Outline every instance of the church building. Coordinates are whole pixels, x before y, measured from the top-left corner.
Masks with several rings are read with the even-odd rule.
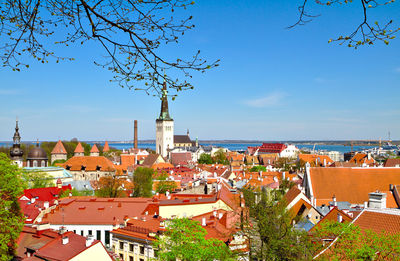
[[[168,152],[174,148],[174,120],[170,117],[169,112],[168,106],[167,91],[166,84],[164,81],[163,89],[161,109],[160,115],[158,119],[156,119],[156,153],[166,158],[168,157]]]
[[[19,133],[18,120],[16,120],[16,124],[15,131],[13,138],[13,145],[10,151],[11,160],[17,165],[21,168],[23,167],[23,155],[24,153],[21,147],[20,140],[21,142],[21,138]]]

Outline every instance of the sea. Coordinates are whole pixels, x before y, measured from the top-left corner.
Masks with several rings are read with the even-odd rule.
[[[202,143],[200,141],[200,145],[207,146],[212,146],[226,148],[232,151],[245,151],[249,147],[259,146],[263,143],[228,143],[224,142]],[[293,143],[300,149],[313,150],[315,145],[315,150],[336,151],[343,153],[351,151],[351,146],[337,145],[323,145],[315,144],[317,145],[307,144],[299,144]],[[113,148],[121,150],[125,150],[129,149],[133,147],[133,143],[122,143],[118,142],[118,143],[109,142],[109,146]],[[148,148],[154,150],[156,149],[155,143],[148,142],[144,143],[139,142],[138,145],[139,148],[144,149]],[[373,148],[375,146],[353,146],[353,151],[359,151],[365,149]],[[0,142],[0,147],[11,146],[13,142]],[[93,145],[92,141],[87,143]],[[97,143],[102,145],[105,143]]]

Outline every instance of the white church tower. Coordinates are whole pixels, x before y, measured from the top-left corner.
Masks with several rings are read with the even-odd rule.
[[[174,149],[174,123],[173,119],[169,115],[168,105],[167,92],[166,84],[164,81],[163,89],[161,109],[160,115],[158,119],[156,119],[156,153],[159,154],[165,158],[167,158],[169,154],[169,150]]]

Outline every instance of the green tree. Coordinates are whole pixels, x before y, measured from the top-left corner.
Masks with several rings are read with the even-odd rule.
[[[257,172],[261,171],[265,172],[266,171],[266,167],[265,166],[257,165],[255,166],[253,166],[250,170],[250,172]]]
[[[174,181],[170,181],[162,180],[163,181],[159,181],[156,186],[156,192],[161,193],[159,194],[164,194],[168,191],[172,192],[173,191],[178,187]]]
[[[116,175],[111,175],[113,176],[109,176],[101,177],[98,182],[98,188],[95,192],[95,195],[98,197],[112,198],[125,197],[126,195],[125,190],[124,192],[123,186],[125,179],[120,178]]]
[[[157,241],[155,242],[155,246],[159,251],[159,260],[180,260],[184,261],[199,260],[203,261],[224,260],[228,260],[232,258],[232,254],[226,244],[222,241],[215,239],[205,239],[207,232],[203,227],[201,227],[199,222],[185,218],[181,219],[175,219],[169,220],[167,228],[164,234],[157,237]]]
[[[140,167],[138,167],[135,171],[133,175],[133,187],[134,185],[133,196],[136,197],[152,197],[152,192],[153,180],[154,170],[150,168]]]
[[[79,191],[74,188],[71,190],[65,190],[61,191],[61,192],[58,197],[61,198],[69,197],[71,192],[72,197],[73,196],[91,196],[93,195],[93,191],[89,190],[85,190]]]
[[[215,152],[214,157],[214,159],[213,159],[215,163],[226,165],[229,165],[229,160],[228,162],[227,157],[225,153],[222,149],[219,149],[219,150]]]
[[[198,160],[198,163],[201,164],[211,164],[215,163],[210,154],[202,153],[204,154],[201,154]]]
[[[29,188],[38,188],[51,187],[55,185],[53,181],[53,178],[47,174],[43,172],[37,171],[39,172],[24,172],[23,175],[25,179],[27,182]]]
[[[218,61],[209,63],[200,58],[200,50],[188,59],[164,55],[159,49],[167,44],[178,43],[179,38],[183,36],[185,32],[193,28],[192,16],[183,12],[195,2],[190,0],[156,0],[150,1],[134,0],[130,1],[122,0],[104,1],[100,0],[90,1],[84,0],[32,1],[4,0],[0,5],[0,35],[2,35],[0,59],[5,67],[9,67],[16,71],[29,67],[24,54],[28,55],[41,63],[47,63],[52,60],[57,63],[64,60],[75,60],[71,57],[61,57],[55,50],[54,44],[66,47],[73,45],[96,44],[102,48],[104,54],[92,59],[94,64],[111,71],[113,80],[123,87],[136,90],[143,90],[147,93],[156,93],[161,94],[161,87],[164,80],[169,87],[176,92],[194,88],[187,80],[191,78],[190,71],[198,71],[203,72],[218,65]],[[136,85],[137,81],[143,81],[141,86]],[[60,31],[64,32],[62,34],[54,33]]]
[[[18,203],[18,199],[23,193],[25,186],[25,182],[22,176],[21,170],[9,160],[6,154],[0,152],[0,260],[10,260],[12,257],[17,246],[16,242],[24,225],[24,218]]]
[[[293,228],[289,214],[286,210],[286,205],[280,193],[270,193],[265,190],[259,191],[245,190],[243,194],[245,199],[246,205],[249,209],[249,216],[243,215],[241,227],[249,240],[251,248],[250,255],[250,259],[263,260],[307,260],[312,257],[311,242],[308,236],[305,232],[298,231]]]
[[[328,221],[322,223],[314,230],[312,234],[314,242],[316,256],[316,260],[399,260],[400,254],[400,233],[391,234],[383,232],[379,233],[369,230],[362,230],[356,225],[349,223],[343,223]],[[322,243],[328,239],[328,243]],[[332,242],[333,238],[336,241]]]
[[[346,5],[351,6],[355,5],[355,11],[359,11],[361,16],[360,22],[356,24],[355,28],[345,35],[341,35],[328,41],[329,43],[334,42],[350,47],[356,48],[363,46],[371,46],[377,41],[388,45],[390,40],[395,39],[395,34],[399,32],[400,28],[394,24],[392,19],[385,17],[386,21],[380,23],[376,20],[371,20],[371,12],[378,7],[384,7],[388,8],[396,0],[362,0],[358,1],[346,0],[328,0],[324,1],[316,0],[314,1],[302,0],[300,6],[298,6],[299,16],[298,21],[288,28],[292,28],[299,25],[304,25],[320,15],[311,14],[310,10],[313,3],[320,6],[324,6],[332,8]],[[372,15],[375,19],[376,15]]]

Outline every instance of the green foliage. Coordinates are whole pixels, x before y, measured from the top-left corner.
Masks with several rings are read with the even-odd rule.
[[[215,163],[226,165],[229,165],[229,161],[227,159],[225,152],[221,149],[219,149],[219,150],[215,152],[213,160],[214,160],[214,164]]]
[[[313,234],[313,237],[316,242],[314,243],[316,253],[320,253],[317,260],[325,259],[334,260],[398,260],[400,256],[400,233],[395,234],[383,233],[377,233],[370,230],[362,230],[356,225],[349,223],[341,223],[328,221],[320,224],[315,230]],[[337,238],[334,244],[330,246],[329,244],[322,244],[323,239],[333,239]],[[323,250],[327,248],[329,245],[329,251],[321,252]]]
[[[138,167],[135,171],[133,175],[133,187],[134,185],[133,196],[136,197],[152,197],[152,193],[153,179],[154,170],[150,168],[140,167]]]
[[[161,193],[159,194],[164,194],[168,191],[172,192],[173,191],[178,187],[174,181],[168,181],[162,180],[164,181],[159,181],[156,186],[156,192]]]
[[[311,242],[305,232],[301,232],[293,229],[290,216],[286,209],[286,205],[280,193],[268,193],[264,190],[252,195],[252,190],[243,190],[246,205],[249,209],[250,218],[244,218],[242,226],[245,233],[250,241],[251,248],[250,259],[263,260],[308,260],[312,255],[310,248]]]
[[[95,195],[98,197],[112,198],[125,197],[126,195],[124,191],[122,186],[124,182],[124,179],[120,178],[116,175],[111,175],[113,176],[102,177],[99,179],[98,186],[99,188],[95,191]]]
[[[261,171],[265,172],[266,171],[266,167],[265,166],[257,165],[255,166],[253,166],[250,170],[250,172],[257,172]]]
[[[28,185],[28,188],[38,188],[51,187],[55,185],[52,177],[45,173],[40,171],[31,171],[29,172],[24,172],[23,175],[24,179],[25,179]]]
[[[198,163],[201,164],[213,164],[214,162],[214,161],[211,156],[212,155],[204,153],[202,154],[201,154],[198,160]]]
[[[18,238],[24,224],[24,218],[20,210],[18,199],[23,193],[26,184],[23,179],[21,170],[9,160],[6,154],[0,152],[0,260],[3,261],[11,259],[17,246],[16,241]]]
[[[225,243],[216,239],[204,239],[207,232],[203,227],[201,227],[199,222],[185,218],[181,219],[173,219],[168,222],[167,229],[163,235],[158,237],[154,245],[159,249],[159,260],[180,260],[184,261],[195,260],[207,260],[211,261],[216,260],[228,260],[232,258],[232,255],[229,249]]]
[[[57,165],[55,164],[61,164],[66,162],[66,160],[58,159],[60,160],[56,160],[50,165],[55,166]]]
[[[75,189],[71,189],[73,190],[67,190],[63,191],[59,194],[59,198],[63,198],[71,196],[69,195],[71,192],[72,196],[91,196],[93,195],[93,191],[89,190],[85,190],[79,191]]]

